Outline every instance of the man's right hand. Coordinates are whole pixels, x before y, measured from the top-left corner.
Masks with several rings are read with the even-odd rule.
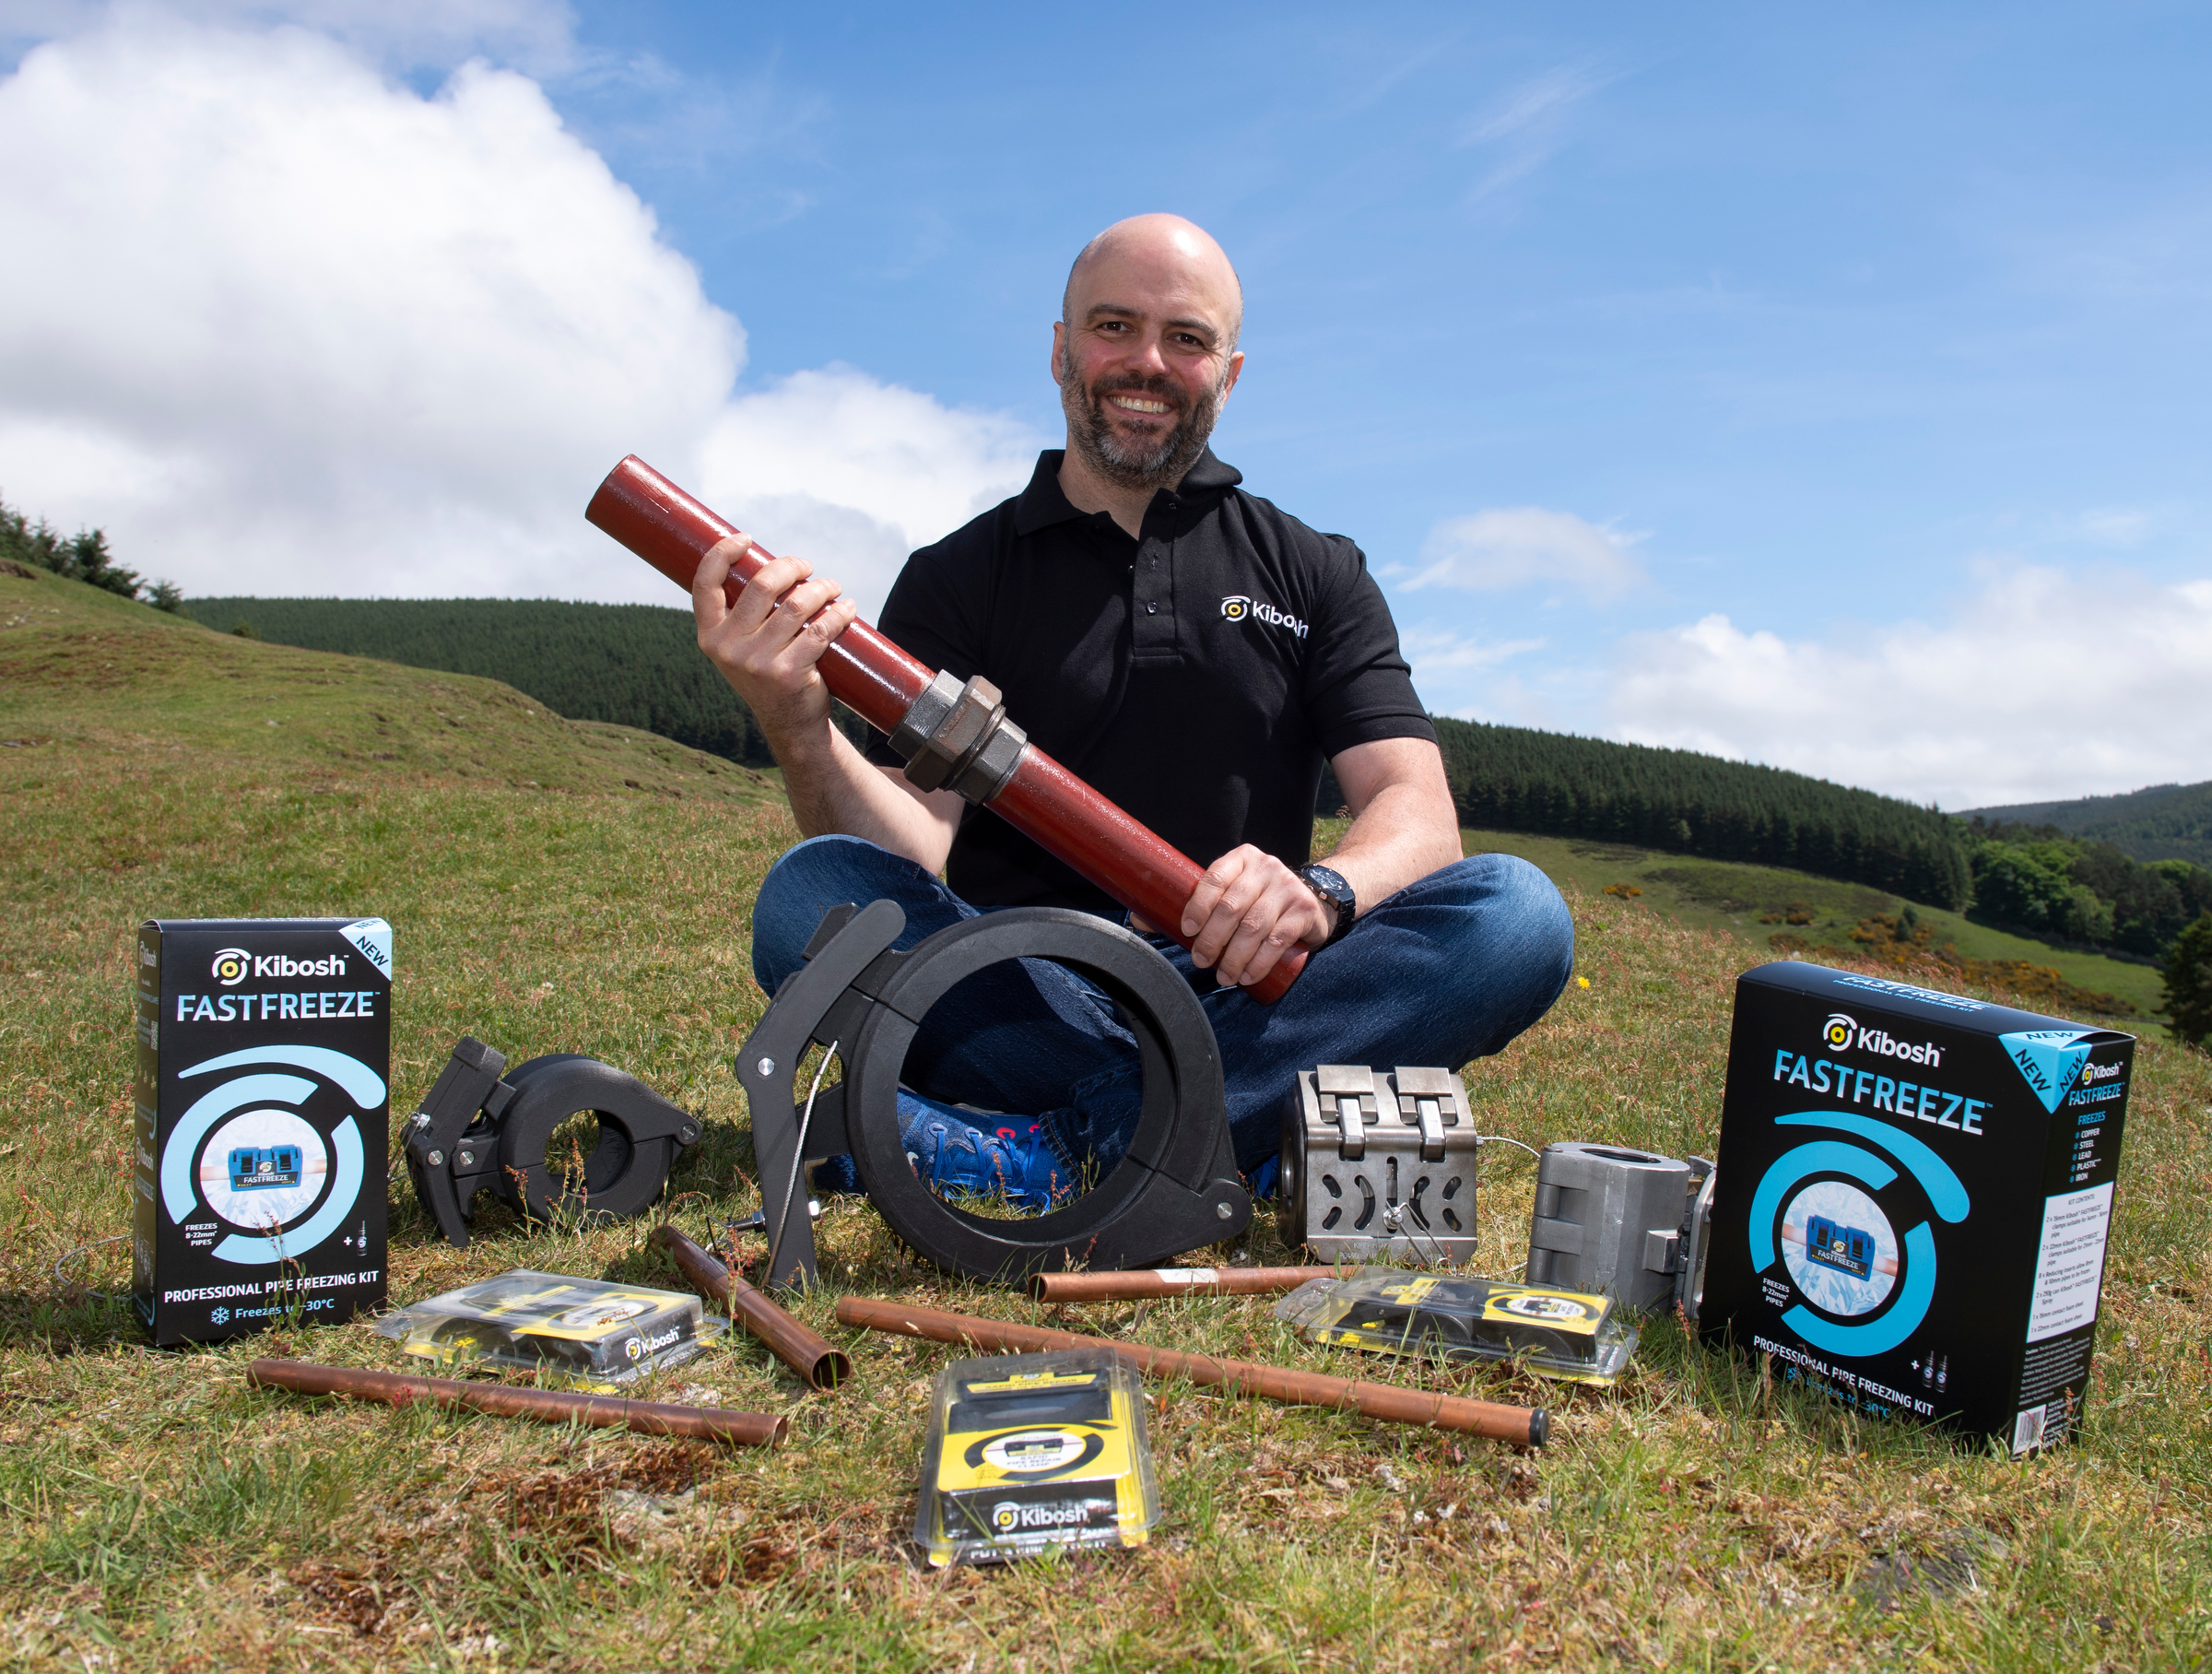
[[[856,603],[841,597],[838,582],[816,576],[806,560],[784,555],[766,562],[745,586],[734,605],[725,601],[724,586],[735,560],[750,548],[744,536],[734,536],[711,549],[699,565],[691,591],[699,644],[753,712],[779,760],[788,761],[787,749],[795,745],[803,752],[809,735],[827,729],[831,699],[817,666],[829,646],[859,615]]]

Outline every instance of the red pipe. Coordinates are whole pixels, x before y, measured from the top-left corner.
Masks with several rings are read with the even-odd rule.
[[[1204,869],[1030,743],[1004,788],[986,805],[1041,847],[1186,948],[1191,945],[1179,929],[1182,911]],[[733,606],[746,584],[773,556],[632,454],[609,472],[587,508],[586,518],[688,592],[703,558],[725,541],[748,543],[735,553],[724,594]],[[826,651],[818,665],[829,691],[879,731],[889,735],[935,674],[863,620],[854,620]],[[1290,948],[1262,981],[1244,991],[1270,1005],[1286,993],[1306,962],[1308,949]]]

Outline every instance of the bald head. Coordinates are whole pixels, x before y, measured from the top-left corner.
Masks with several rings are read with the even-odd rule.
[[[1234,351],[1240,337],[1243,309],[1241,281],[1220,245],[1204,230],[1184,218],[1166,213],[1149,213],[1126,218],[1107,228],[1087,243],[1073,263],[1064,292],[1062,321],[1073,326],[1094,306],[1116,304],[1117,282],[1177,290],[1218,317],[1226,350]]]

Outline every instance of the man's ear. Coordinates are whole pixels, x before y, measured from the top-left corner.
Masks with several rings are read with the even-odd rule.
[[[1052,348],[1048,370],[1056,385],[1064,380],[1064,360],[1066,350],[1067,327],[1064,321],[1054,321],[1053,327]]]
[[[1232,352],[1229,360],[1227,373],[1221,389],[1221,398],[1225,401],[1234,387],[1241,374],[1245,357],[1241,349]]]

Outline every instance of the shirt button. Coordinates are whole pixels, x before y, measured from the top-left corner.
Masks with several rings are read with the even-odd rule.
[[[1147,601],[1147,614],[1157,614],[1158,607],[1157,601]]]

